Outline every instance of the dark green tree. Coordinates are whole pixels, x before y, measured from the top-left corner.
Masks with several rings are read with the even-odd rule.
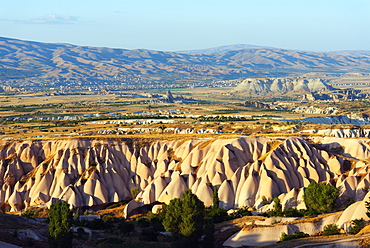
[[[178,248],[183,247],[189,247],[193,246],[197,247],[200,243],[199,244],[200,237],[205,233],[207,237],[211,235],[205,232],[211,223],[208,226],[205,217],[205,207],[203,202],[199,200],[199,198],[190,191],[192,190],[186,190],[182,196],[181,200],[176,198],[171,200],[169,205],[163,207],[160,215],[164,216],[162,223],[166,231],[171,231],[174,235],[173,246]]]
[[[201,237],[203,233],[205,210],[204,212],[205,207],[203,202],[199,200],[199,198],[189,190],[186,190],[182,196],[182,220],[179,226],[180,228],[180,233],[185,236],[197,236],[197,239]]]
[[[304,201],[308,210],[314,211],[318,213],[324,213],[333,211],[335,207],[335,203],[339,195],[339,190],[335,187],[329,184],[323,183],[317,183],[313,181],[309,185],[304,192]]]
[[[365,206],[367,210],[366,213],[366,214],[370,219],[370,201],[365,201]]]
[[[182,202],[179,198],[175,198],[170,201],[169,205],[167,205],[163,206],[164,218],[162,223],[166,231],[168,231],[174,233],[180,233],[180,224],[182,221]]]
[[[282,206],[280,202],[280,199],[278,197],[274,197],[273,202],[274,202],[273,207],[273,211],[278,212],[282,212]]]
[[[160,128],[158,129],[161,129],[161,133],[163,134],[165,129],[168,128],[164,125],[162,125],[158,127]]]
[[[63,201],[59,200],[54,204],[50,206],[49,220],[49,226],[48,230],[49,234],[49,243],[50,247],[57,248],[68,248],[72,247],[72,236],[71,227],[73,218],[72,217],[72,213],[69,208],[69,204]]]
[[[366,224],[363,218],[359,219],[356,219],[351,221],[351,226],[349,232],[349,234],[353,234],[354,235],[358,233],[364,228]]]
[[[214,187],[213,194],[213,209],[219,208],[219,201],[220,203],[218,193],[218,188],[216,187]]]
[[[272,210],[268,212],[268,216],[273,217],[279,216],[283,216],[284,214],[282,210],[282,206],[280,202],[280,199],[278,197],[274,197],[273,202],[273,208]]]

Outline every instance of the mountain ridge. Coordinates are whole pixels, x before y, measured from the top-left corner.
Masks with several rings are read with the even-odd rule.
[[[228,45],[213,47],[209,48],[201,49],[188,50],[176,51],[177,53],[190,54],[188,55],[197,54],[214,54],[226,52],[231,51],[241,50],[254,49],[275,49],[272,47],[266,46],[262,46],[246,44],[235,44],[233,45]]]
[[[219,53],[199,54],[185,54],[174,52],[159,51],[144,49],[135,49],[131,50],[105,47],[78,46],[65,43],[45,43],[33,41],[27,41],[4,37],[0,37],[0,80],[29,79],[36,80],[87,80],[94,81],[105,80],[116,81],[129,80],[134,81],[138,78],[169,83],[182,83],[186,81],[196,80],[200,81],[232,79],[252,77],[274,77],[295,76],[310,72],[351,72],[355,71],[370,72],[370,51],[343,52],[344,56],[338,52],[329,53],[300,51],[275,48],[264,48],[242,49],[223,51]],[[222,46],[230,49],[234,46]]]

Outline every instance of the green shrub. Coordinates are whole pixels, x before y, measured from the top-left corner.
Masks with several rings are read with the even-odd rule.
[[[24,217],[28,218],[33,219],[37,217],[36,212],[35,214],[34,210],[30,210],[32,209],[28,210],[25,212],[21,213],[21,216]]]
[[[273,201],[274,205],[273,203],[273,209],[269,211],[267,212],[269,213],[267,213],[269,217],[284,216],[284,214],[282,210],[282,206],[280,202],[280,199],[278,197],[274,197]]]
[[[317,183],[313,181],[309,185],[305,190],[304,193],[304,201],[308,209],[311,210],[321,213],[331,212],[334,210],[335,204],[336,201],[339,195],[339,190],[335,187],[329,184],[321,183]]]
[[[229,219],[229,217],[226,210],[221,208],[212,208],[207,214],[207,219],[211,219],[214,223],[219,223],[225,221]]]
[[[240,207],[242,208],[238,208],[237,211],[234,212],[229,215],[229,217],[233,219],[238,218],[240,218],[244,216],[250,216],[252,215],[251,211],[248,210],[248,207]]]
[[[365,201],[365,206],[367,210],[366,213],[366,214],[370,219],[370,201]]]
[[[105,214],[107,215],[103,215],[102,217],[102,221],[107,222],[113,222],[115,219],[115,217],[111,215]]]
[[[67,248],[72,247],[72,240],[73,236],[71,231],[72,221],[72,213],[69,208],[69,204],[63,201],[59,200],[54,204],[50,206],[49,220],[49,225],[48,229],[49,237],[49,243],[50,247],[63,248]]]
[[[301,217],[304,215],[301,212],[294,208],[289,208],[283,211],[283,215],[286,217]]]
[[[307,209],[309,210],[304,210],[302,211],[304,216],[309,217],[314,217],[318,215],[318,214],[315,210],[311,209]]]
[[[133,199],[135,199],[140,192],[140,188],[139,188],[135,186],[136,187],[132,187],[130,190],[131,194]]]
[[[218,189],[219,188],[215,187],[213,189],[213,203],[212,207],[215,209],[218,209],[219,207],[219,201],[220,203],[219,199],[218,194]]]
[[[324,225],[323,234],[325,236],[335,235],[340,233],[340,230],[336,224],[329,224],[325,226]]]
[[[365,222],[363,218],[359,219],[352,220],[351,225],[349,232],[349,234],[353,234],[352,235],[359,233],[365,226]]]
[[[284,233],[286,232],[282,232],[280,239],[281,242],[295,239],[303,238],[305,237],[309,237],[309,234],[303,232],[297,231],[293,234],[289,234],[291,235]]]

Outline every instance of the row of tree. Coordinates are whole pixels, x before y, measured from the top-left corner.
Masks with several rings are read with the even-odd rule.
[[[192,246],[197,247],[213,247],[214,223],[228,219],[227,211],[218,207],[219,203],[217,188],[214,188],[213,207],[210,209],[205,208],[204,203],[194,194],[189,190],[185,191],[181,198],[172,199],[168,205],[163,205],[162,209],[156,217],[159,219],[165,230],[172,233],[174,247],[188,247]],[[49,243],[51,247],[72,247],[72,235],[70,230],[73,218],[67,202],[59,201],[50,207],[49,228]],[[304,200],[308,210],[314,213],[322,213],[334,211],[336,201],[339,195],[339,190],[330,184],[318,183],[313,182],[305,189]],[[287,214],[282,209],[279,199],[276,197],[274,200],[273,209],[270,211],[269,216],[279,216]],[[244,215],[251,213],[248,211],[238,211]],[[370,210],[370,203],[367,208]],[[236,214],[235,217],[241,217]]]

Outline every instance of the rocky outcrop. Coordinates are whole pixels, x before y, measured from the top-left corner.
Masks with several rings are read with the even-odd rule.
[[[300,220],[296,221],[291,218],[271,218],[261,221],[256,221],[252,224],[259,226],[254,228],[247,228],[240,231],[233,235],[225,241],[223,245],[228,247],[257,246],[257,247],[261,246],[272,245],[279,241],[279,240],[283,231],[287,234],[292,234],[298,231],[306,233],[310,235],[315,235],[323,231],[324,227],[329,224],[336,224],[339,228],[348,233],[351,229],[352,226],[351,221],[357,219],[363,219],[368,222],[370,219],[366,214],[367,210],[365,206],[365,200],[361,200],[352,204],[342,212],[339,212],[322,216],[316,217],[314,221],[304,221]],[[370,193],[369,193],[363,198],[365,199],[369,199]],[[278,222],[281,224],[277,225],[272,224]],[[281,223],[287,222],[285,224]]]
[[[254,101],[246,101],[244,104],[245,107],[249,107],[261,109],[270,109],[270,105],[269,104],[265,104],[260,102]]]
[[[275,93],[284,94],[291,92],[303,92],[307,93],[317,91],[328,90],[332,88],[321,79],[315,79],[293,78],[249,78],[241,82],[235,89],[235,91],[242,92],[249,92],[252,94]]]
[[[220,206],[229,209],[246,206],[260,208],[273,206],[264,204],[271,201],[275,196],[279,196],[284,209],[290,207],[305,208],[303,200],[303,190],[311,181],[331,183],[341,189],[341,199],[346,200],[350,198],[356,201],[362,200],[370,184],[368,159],[370,155],[370,147],[366,140],[361,140],[315,137],[311,142],[298,138],[241,137],[230,139],[201,139],[145,142],[145,140],[91,140],[83,139],[22,141],[4,142],[0,145],[0,209],[13,211],[36,205],[50,205],[58,199],[66,200],[73,208],[87,206],[96,208],[112,202],[132,199],[131,189],[136,186],[140,192],[127,210],[127,215],[137,206],[153,203],[157,201],[168,203],[171,199],[180,197],[185,190],[191,189],[207,206],[211,206],[214,187],[219,189]]]
[[[295,107],[290,109],[290,111],[296,112],[299,113],[316,114],[334,115],[338,112],[338,109],[334,107],[321,108],[312,106],[304,107],[298,106],[300,107]]]
[[[276,222],[280,222],[281,224],[275,225],[269,221],[255,221],[254,225],[258,225],[258,227],[250,228],[246,228],[238,232],[225,241],[223,245],[226,247],[234,247],[253,246],[251,247],[271,246],[278,242],[283,232],[287,234],[293,234],[298,231],[311,235],[316,235],[323,231],[324,227],[329,224],[337,224],[339,228],[343,228],[346,232],[349,230],[351,220],[356,219],[355,217],[363,218],[367,221],[370,219],[364,213],[363,201],[352,204],[344,213],[340,212],[322,217],[317,217],[315,221],[311,222],[297,221],[291,220],[291,218],[269,218],[276,223]],[[360,212],[353,212],[357,210],[363,210]],[[344,246],[342,247],[357,247],[355,246]],[[289,222],[285,224],[282,224],[283,222]]]
[[[370,138],[370,129],[368,128],[358,128],[354,127],[352,128],[339,128],[319,129],[303,130],[302,133],[318,134],[319,135],[329,136],[343,138],[359,138],[363,137]]]

